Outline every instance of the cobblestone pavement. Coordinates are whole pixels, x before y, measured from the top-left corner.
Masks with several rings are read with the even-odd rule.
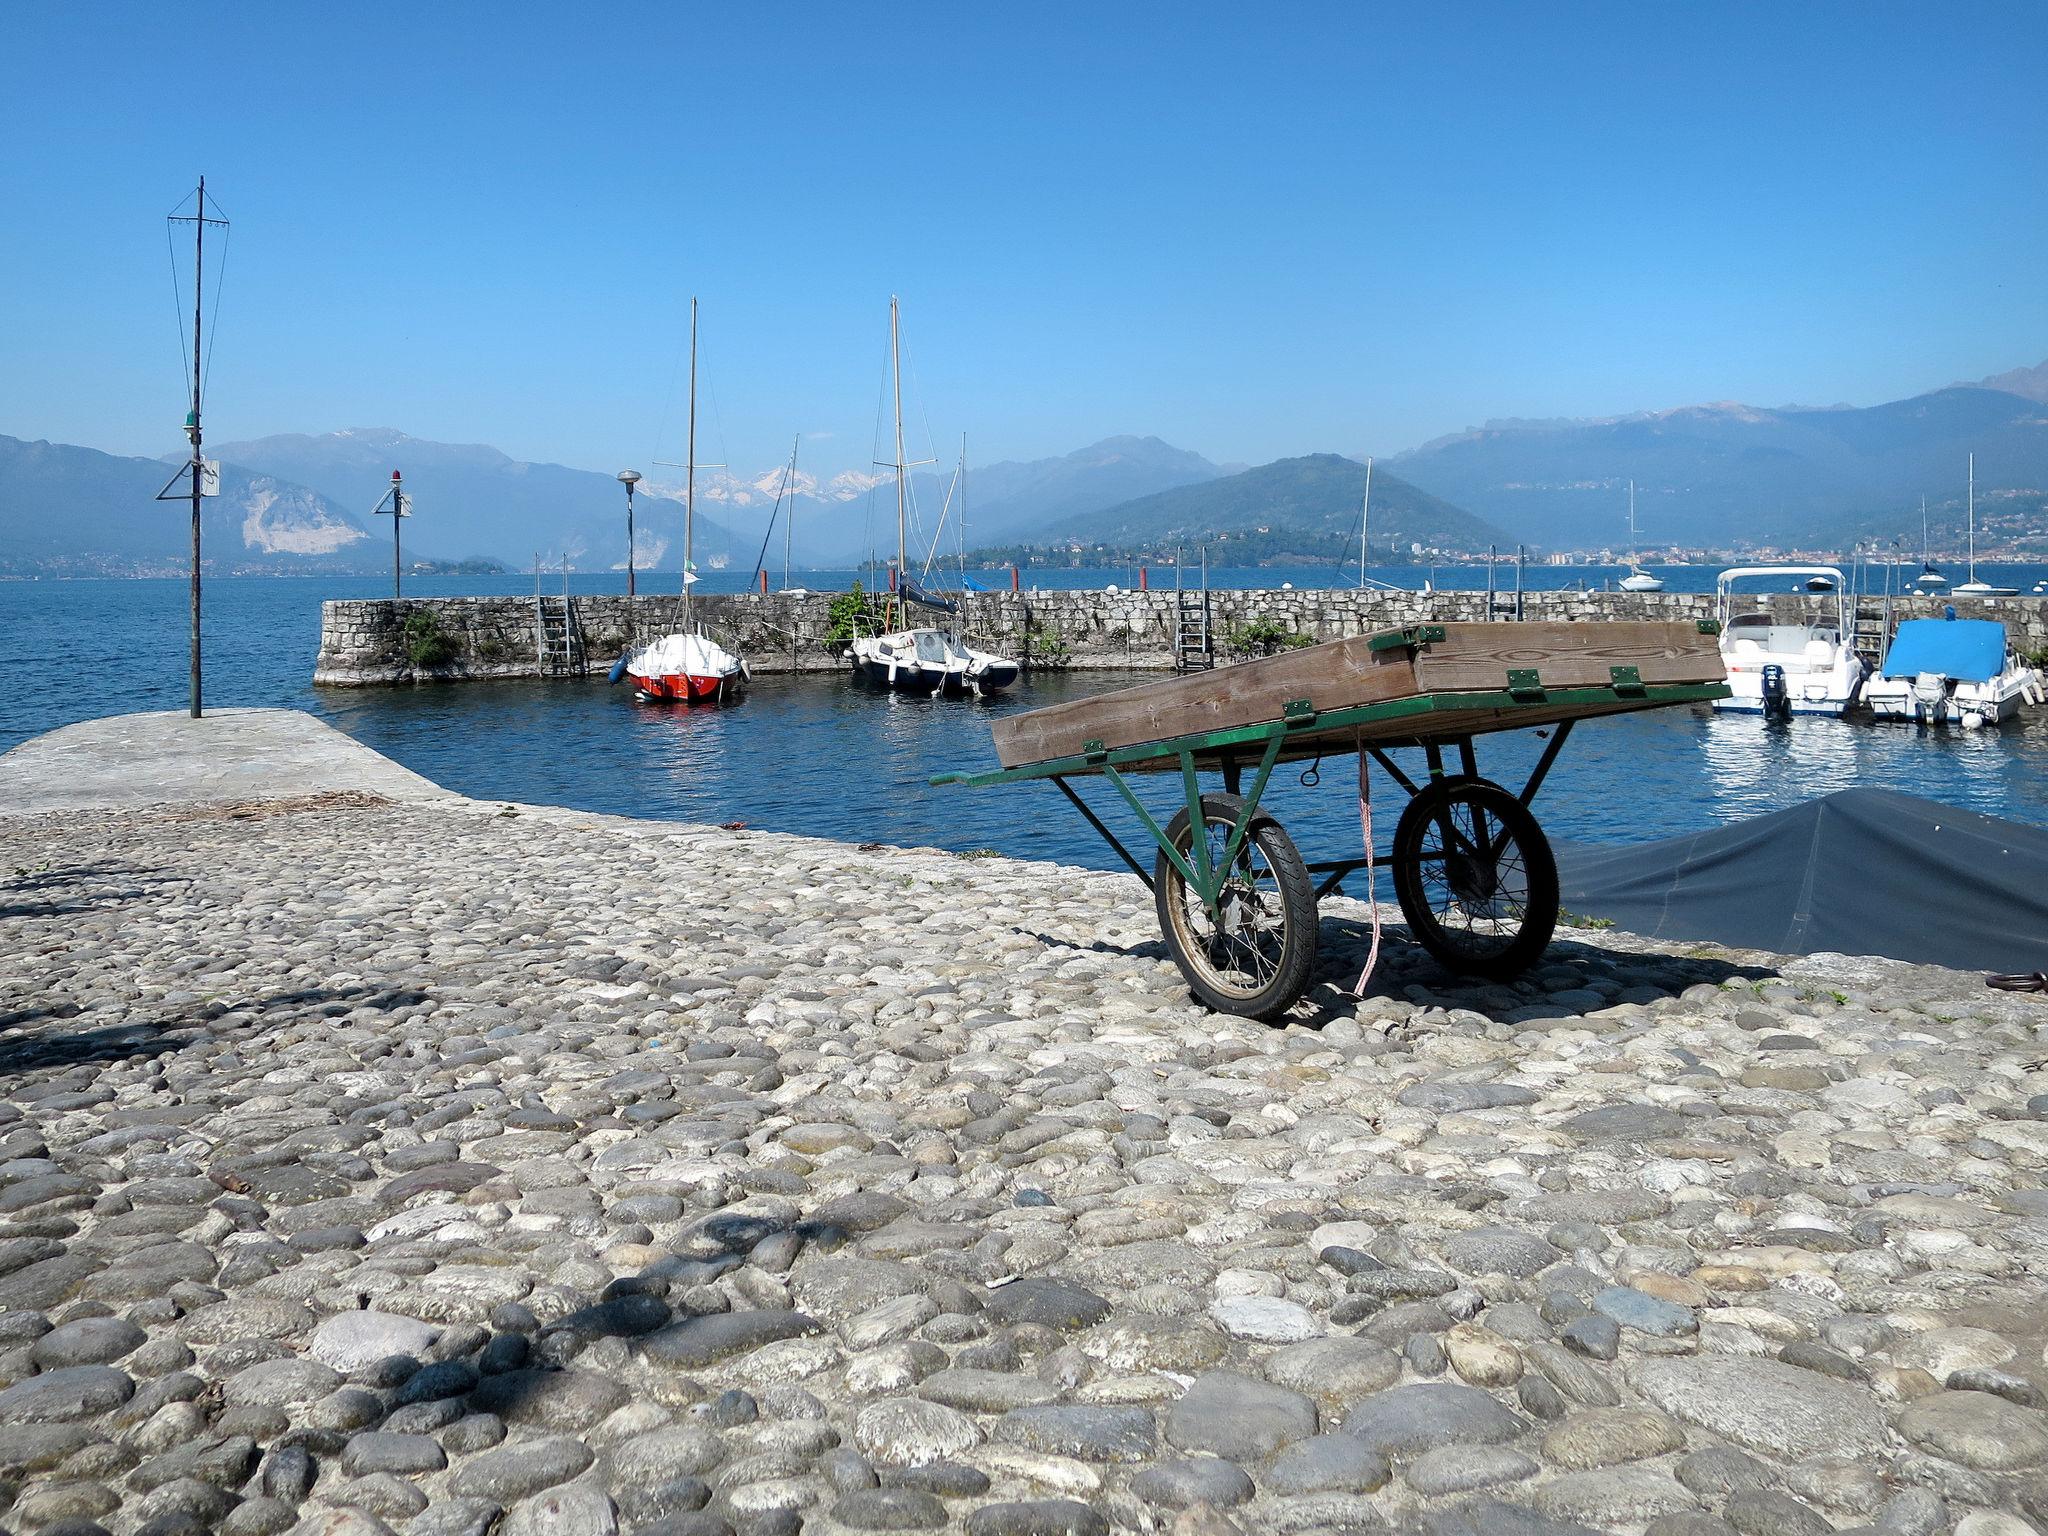
[[[0,1525],[13,1532],[690,1533],[949,1529],[984,1536],[1106,1532],[1803,1533],[1836,1529],[2013,1536],[2048,1518],[2048,1098],[2040,1001],[1989,993],[1975,976],[1834,956],[1793,961],[1570,930],[1523,985],[1463,987],[1397,942],[1362,1006],[1333,984],[1363,953],[1362,906],[1327,905],[1324,982],[1286,1029],[1211,1016],[1190,1005],[1135,881],[1068,869],[454,803],[397,805],[354,793],[255,806],[0,821]]]

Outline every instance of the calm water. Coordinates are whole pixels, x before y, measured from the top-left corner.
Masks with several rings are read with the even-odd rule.
[[[931,772],[991,765],[990,716],[1129,684],[1128,674],[1075,674],[1034,679],[1000,702],[909,700],[858,692],[837,675],[762,678],[741,707],[690,711],[643,707],[601,681],[448,685],[398,689],[316,690],[309,685],[321,598],[384,595],[379,581],[241,579],[210,584],[206,657],[209,703],[302,707],[439,783],[475,797],[561,804],[622,814],[754,825],[857,841],[977,848],[1112,867],[1114,859],[1048,785],[973,791],[925,786]],[[1580,726],[1537,804],[1553,837],[1631,842],[1711,826],[1856,785],[1890,788],[2008,817],[2048,825],[2048,719],[1965,735],[1805,719],[1786,727],[1680,709]],[[0,582],[0,750],[68,721],[133,710],[182,708],[185,701],[184,587],[173,581]],[[1330,763],[1318,788],[1300,785],[1300,766],[1277,772],[1270,802],[1306,849],[1332,855],[1356,846],[1359,834],[1349,763]],[[1481,769],[1516,784],[1543,745],[1528,732],[1481,741]],[[424,595],[530,590],[530,578],[424,578],[408,587]],[[1308,585],[1329,573],[1264,571],[1219,576]],[[623,581],[576,578],[576,590],[621,590]],[[2043,573],[2014,570],[2003,579],[2026,590]],[[1397,802],[1387,798],[1378,831],[1385,843]]]

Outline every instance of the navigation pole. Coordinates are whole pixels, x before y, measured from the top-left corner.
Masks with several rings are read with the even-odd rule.
[[[191,525],[189,711],[192,719],[202,716],[201,583],[201,545],[202,497],[218,494],[218,464],[209,465],[202,455],[202,394],[206,371],[203,344],[203,291],[204,230],[209,226],[228,228],[227,219],[208,216],[208,202],[203,175],[199,180],[191,217],[174,213],[167,218],[170,224],[193,223],[195,236],[193,343],[191,358],[191,403],[185,428],[190,447],[190,460],[158,495],[157,500],[184,499],[171,495],[171,488],[188,475]]]

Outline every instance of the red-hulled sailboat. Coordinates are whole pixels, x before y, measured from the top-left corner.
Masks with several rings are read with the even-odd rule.
[[[693,541],[697,350],[697,299],[691,303],[691,354],[686,485],[682,585],[679,626],[672,632],[630,649],[613,669],[612,682],[623,676],[632,682],[636,700],[718,704],[741,698],[751,678],[744,660],[708,636],[691,621],[690,586],[697,580],[693,567]]]

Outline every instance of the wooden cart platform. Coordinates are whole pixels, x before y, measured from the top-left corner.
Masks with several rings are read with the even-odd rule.
[[[1390,864],[1404,915],[1416,940],[1454,969],[1498,979],[1518,974],[1546,947],[1558,913],[1557,878],[1548,845],[1528,808],[1577,720],[1727,697],[1715,622],[1453,623],[1391,630],[999,719],[994,729],[999,770],[936,775],[931,783],[978,787],[1049,779],[1152,891],[1169,947],[1195,994],[1217,1009],[1269,1019],[1293,1004],[1305,987],[1315,943],[1315,901],[1357,870]],[[1369,759],[1409,795],[1389,853],[1306,864],[1281,826],[1259,807],[1270,775],[1280,761],[1357,754],[1361,809],[1370,801]],[[1473,739],[1489,732],[1542,725],[1555,728],[1524,788],[1515,793],[1479,776]],[[1084,775],[1105,777],[1137,815],[1158,851],[1149,873],[1067,781]],[[1163,829],[1125,781],[1128,774],[1177,770],[1182,774],[1185,806]],[[1421,748],[1427,765],[1420,784],[1388,754],[1399,747]],[[1220,772],[1225,793],[1203,793],[1201,772]],[[1244,769],[1255,771],[1249,793],[1241,793]],[[1458,752],[1457,769],[1445,766],[1446,747]]]

